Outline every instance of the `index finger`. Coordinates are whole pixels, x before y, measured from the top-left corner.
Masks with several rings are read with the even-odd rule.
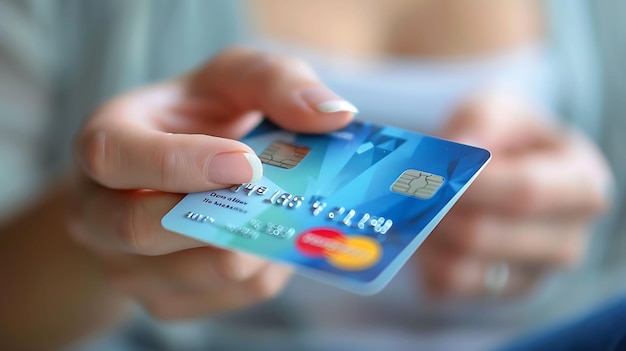
[[[228,118],[236,119],[248,112],[261,111],[269,115],[282,126],[296,131],[325,132],[339,128],[351,120],[354,108],[322,85],[312,71],[300,61],[275,57],[243,49],[234,49],[217,56],[211,64],[185,79],[131,94],[111,104],[86,125],[76,142],[79,162],[91,177],[105,186],[117,189],[130,189],[145,188],[171,192],[193,192],[225,187],[234,184],[258,181],[262,174],[262,167],[259,159],[249,147],[237,141],[202,134],[170,134],[158,121],[164,111],[151,107],[154,101],[194,99],[205,97],[220,106],[219,110],[227,111]],[[206,117],[207,124],[224,122]],[[169,97],[162,99],[163,92],[169,89]],[[136,114],[149,114],[139,118]],[[182,89],[178,84],[186,85]]]
[[[311,67],[303,61],[292,57],[260,52],[240,47],[236,47],[225,51],[215,57],[211,64],[205,67],[194,75],[190,83],[191,94],[202,96],[216,96],[229,103],[231,108],[243,111],[260,110],[280,126],[296,132],[321,133],[328,132],[345,126],[352,118],[357,108],[323,85]]]

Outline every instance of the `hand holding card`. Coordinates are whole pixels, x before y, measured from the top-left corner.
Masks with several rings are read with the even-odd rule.
[[[324,112],[316,107],[322,103],[342,99],[324,86],[306,64],[296,59],[234,47],[219,53],[204,65],[182,76],[132,91],[104,103],[86,121],[76,137],[75,150],[77,170],[71,186],[71,211],[67,211],[72,237],[80,246],[81,258],[89,261],[75,266],[87,269],[82,277],[66,274],[76,281],[97,281],[110,289],[101,289],[95,284],[69,284],[84,288],[80,293],[74,288],[70,296],[89,295],[68,300],[96,302],[102,294],[131,300],[141,305],[153,316],[166,319],[199,317],[243,308],[271,298],[280,292],[291,275],[291,269],[243,252],[226,250],[168,231],[161,226],[161,219],[186,193],[226,188],[235,183],[258,181],[262,170],[262,163],[250,147],[238,141],[262,121],[261,111],[270,114],[274,122],[291,130],[325,133],[347,125],[352,118],[351,111]],[[98,297],[90,296],[97,291]]]
[[[236,185],[228,189],[189,194],[163,218],[162,223],[166,229],[224,248],[243,251],[295,266],[300,273],[358,293],[371,294],[383,288],[408,259],[489,161],[490,154],[485,150],[386,126],[380,126],[356,121],[338,131],[320,135],[291,133],[265,121],[242,141],[256,151],[264,165],[264,175],[258,183]]]

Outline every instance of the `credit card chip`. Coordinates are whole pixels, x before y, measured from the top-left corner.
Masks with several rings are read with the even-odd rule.
[[[275,141],[265,149],[259,157],[262,163],[280,167],[282,168],[289,169],[296,167],[310,151],[309,147],[277,141]]]
[[[444,182],[444,178],[440,176],[422,171],[409,169],[403,172],[394,182],[391,187],[392,191],[397,193],[422,199],[427,199],[431,198]]]

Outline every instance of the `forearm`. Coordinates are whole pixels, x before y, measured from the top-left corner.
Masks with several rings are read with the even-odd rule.
[[[123,315],[123,301],[106,286],[99,263],[89,251],[75,243],[67,234],[65,222],[65,213],[69,187],[63,185],[16,218],[0,226],[0,280],[3,286],[0,290],[0,349],[52,349],[102,328],[109,326]]]

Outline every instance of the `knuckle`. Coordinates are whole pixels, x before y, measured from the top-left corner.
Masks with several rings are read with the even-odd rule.
[[[159,254],[157,237],[149,230],[145,224],[146,210],[144,206],[139,202],[132,202],[123,210],[119,220],[118,233],[122,242],[130,251],[147,255],[154,255]]]
[[[263,301],[271,299],[278,295],[287,280],[284,277],[265,274],[260,274],[249,281],[247,285],[247,289],[254,298],[259,301]]]
[[[81,144],[82,158],[85,169],[88,175],[101,183],[107,180],[107,170],[111,168],[108,165],[110,161],[109,153],[107,151],[107,145],[109,142],[109,138],[106,132],[102,131],[96,131],[98,132],[93,132],[85,136]]]
[[[78,155],[87,174],[97,181],[106,186],[115,187],[115,179],[111,176],[115,170],[118,170],[121,162],[119,146],[119,142],[111,131],[102,128],[101,121],[110,116],[120,115],[124,114],[127,104],[123,98],[119,98],[101,107],[94,115],[94,116],[86,126],[77,139],[75,145]]]
[[[241,255],[237,253],[229,251],[222,251],[217,255],[220,255],[216,261],[215,271],[219,278],[223,279],[224,281],[235,282],[241,282],[248,278],[250,269],[247,266]]]
[[[166,150],[159,152],[155,153],[154,157],[157,164],[159,168],[159,184],[171,186],[176,187],[180,182],[177,176],[178,175],[186,172],[173,171],[184,169],[185,163],[182,159],[182,155],[168,150]],[[198,172],[196,171],[194,174]]]

